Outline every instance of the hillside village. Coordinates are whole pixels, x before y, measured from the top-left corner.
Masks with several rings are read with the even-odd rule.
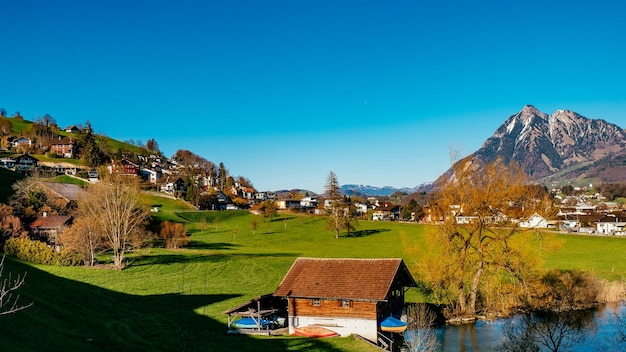
[[[119,160],[109,160],[96,167],[68,161],[77,159],[77,141],[85,132],[85,128],[78,125],[70,125],[60,130],[53,122],[48,124],[46,138],[7,134],[2,139],[0,166],[21,173],[31,173],[35,170],[69,175],[90,182],[98,182],[101,172],[113,173],[141,178],[145,189],[159,192],[163,195],[187,200],[199,210],[230,210],[247,209],[254,214],[262,214],[264,202],[272,202],[278,210],[323,215],[329,206],[329,200],[323,196],[304,191],[257,191],[245,177],[232,178],[221,163],[218,170],[214,164],[185,151],[188,158],[180,157],[167,158],[157,151],[143,149],[141,153],[131,152],[121,153]],[[546,228],[571,233],[614,235],[626,235],[626,214],[621,203],[610,201],[591,187],[570,187],[566,196],[559,187],[551,190],[555,207],[546,210],[544,214],[535,213],[529,218],[519,218],[514,210],[500,215],[524,228]],[[426,202],[409,202],[413,195],[405,195],[403,204],[396,204],[373,197],[355,197],[352,203],[356,218],[383,221],[436,222]],[[452,210],[459,223],[472,223],[473,216],[463,213],[462,209]],[[35,130],[43,130],[42,121],[33,123]],[[47,156],[46,161],[38,160],[38,154]],[[62,195],[68,200],[73,196]],[[4,120],[22,118],[18,116]]]

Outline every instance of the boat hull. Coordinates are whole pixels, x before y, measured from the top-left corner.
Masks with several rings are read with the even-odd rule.
[[[336,336],[340,335],[338,333],[332,330],[319,326],[308,326],[296,328],[293,335],[300,336],[316,338],[323,338]]]

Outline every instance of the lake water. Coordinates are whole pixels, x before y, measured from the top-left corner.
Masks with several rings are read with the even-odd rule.
[[[478,321],[474,324],[467,324],[459,326],[446,326],[437,329],[438,345],[438,351],[444,352],[498,351],[497,346],[502,342],[503,328],[506,322],[520,317],[490,321]],[[595,309],[582,313],[585,324],[585,336],[584,341],[576,343],[573,347],[567,350],[579,352],[588,351],[601,351],[606,352],[615,350],[626,350],[626,344],[621,344],[620,349],[616,349],[614,344],[609,348],[609,340],[616,335],[616,323],[615,318],[616,314],[626,314],[626,307],[625,302],[603,305]]]

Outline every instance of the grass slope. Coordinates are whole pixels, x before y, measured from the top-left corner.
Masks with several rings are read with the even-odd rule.
[[[28,271],[27,282],[20,292],[24,301],[35,301],[34,306],[22,312],[3,317],[3,330],[0,351],[99,351],[122,350],[155,351],[376,351],[364,343],[351,338],[311,339],[292,337],[259,337],[226,335],[227,317],[221,313],[259,295],[274,291],[296,257],[403,257],[410,267],[416,264],[410,249],[424,246],[424,234],[429,228],[423,225],[363,221],[355,234],[335,239],[333,233],[324,230],[324,218],[282,215],[272,221],[256,217],[258,227],[254,235],[251,224],[253,216],[245,212],[201,212],[190,210],[180,201],[159,197],[147,198],[146,203],[161,205],[158,217],[186,223],[191,233],[190,247],[183,250],[148,249],[130,256],[131,266],[122,271],[76,267],[59,267],[32,265],[9,260],[6,268],[15,274]],[[551,254],[546,261],[546,267],[592,269],[604,278],[623,279],[626,273],[626,263],[619,256],[626,248],[626,240],[612,238],[563,235],[564,247],[560,252]],[[413,289],[408,292],[408,301],[418,301],[424,299]]]

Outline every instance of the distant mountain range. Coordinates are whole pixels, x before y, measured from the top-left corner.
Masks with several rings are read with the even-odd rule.
[[[626,132],[616,125],[600,119],[590,119],[568,110],[559,110],[550,115],[543,113],[531,105],[526,105],[521,111],[511,116],[487,139],[479,150],[469,156],[479,162],[490,162],[502,157],[505,162],[515,161],[524,171],[538,182],[547,185],[569,183],[580,184],[610,182],[626,182]],[[440,177],[449,176],[449,171]]]
[[[396,192],[402,192],[407,194],[411,194],[416,192],[425,185],[422,185],[411,188],[406,187],[404,188],[395,188],[390,186],[380,187],[365,185],[347,184],[340,187],[342,194],[346,195],[355,196],[389,196]]]

